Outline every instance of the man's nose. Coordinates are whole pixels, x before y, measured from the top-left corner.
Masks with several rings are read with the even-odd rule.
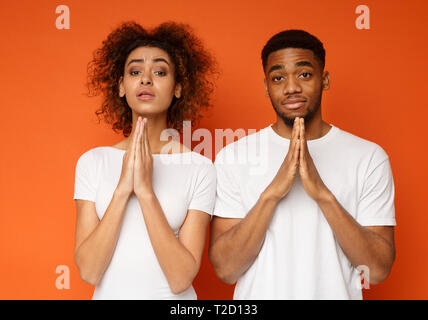
[[[297,80],[290,77],[287,81],[284,89],[284,93],[287,94],[292,94],[297,92],[297,93],[301,92],[301,87]]]

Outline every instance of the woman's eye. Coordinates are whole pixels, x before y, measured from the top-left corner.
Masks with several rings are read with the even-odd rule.
[[[166,75],[166,72],[162,71],[158,70],[160,71],[154,71],[154,74],[159,76],[163,76]],[[130,71],[130,75],[134,76],[142,73],[140,72],[142,71],[134,70],[132,71]]]

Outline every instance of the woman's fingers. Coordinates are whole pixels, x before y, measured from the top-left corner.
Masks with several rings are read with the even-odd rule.
[[[131,143],[130,145],[128,151],[129,149],[130,153],[132,156],[131,158],[133,159],[135,155],[136,143],[138,136],[139,129],[139,125],[140,121],[139,122],[140,117],[139,116],[135,124],[136,128],[135,126],[134,135],[133,133]]]
[[[137,123],[138,121],[138,130],[135,141],[135,158],[136,162],[142,161],[141,160],[141,143],[142,127],[140,118],[139,116]]]
[[[135,129],[131,139],[130,149],[132,149],[132,147],[133,147],[136,140],[138,136],[138,132],[139,126],[140,117],[138,117],[137,121],[135,123]]]
[[[148,121],[146,117],[142,122],[143,122],[142,131],[143,131],[142,140],[142,148],[143,156],[145,157],[149,157],[150,155],[150,149],[148,139]]]
[[[138,136],[139,128],[139,121],[137,120],[135,124],[134,132],[130,138],[130,142],[127,149],[124,154],[123,158],[122,169],[121,175],[119,183],[120,188],[129,194],[133,192],[134,188],[134,181],[133,172],[135,159],[135,155],[136,141]]]

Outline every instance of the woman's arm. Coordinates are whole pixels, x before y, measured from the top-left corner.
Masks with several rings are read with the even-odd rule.
[[[160,265],[167,279],[172,292],[175,294],[185,291],[192,283],[199,270],[206,237],[206,232],[210,219],[210,215],[201,211],[195,210],[188,210],[186,218],[180,230],[178,238],[176,236],[167,221],[164,213],[155,194],[153,193],[148,195],[140,196],[137,195],[142,209],[145,222],[152,245]]]
[[[103,217],[100,221],[97,215],[94,202],[86,200],[76,200],[76,208],[77,214],[75,247],[74,258],[81,277],[85,282],[95,286],[98,284],[110,262],[118,239],[118,235],[128,199],[130,195],[122,192],[116,188],[111,201]]]

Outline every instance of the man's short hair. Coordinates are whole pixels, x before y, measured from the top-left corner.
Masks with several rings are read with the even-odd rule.
[[[325,64],[325,50],[322,42],[317,38],[311,34],[305,31],[301,30],[286,30],[276,34],[270,38],[264,47],[261,55],[263,67],[264,71],[267,63],[268,57],[271,53],[282,49],[291,48],[309,49],[313,52],[315,57],[318,59],[321,66],[321,70],[324,70]]]

